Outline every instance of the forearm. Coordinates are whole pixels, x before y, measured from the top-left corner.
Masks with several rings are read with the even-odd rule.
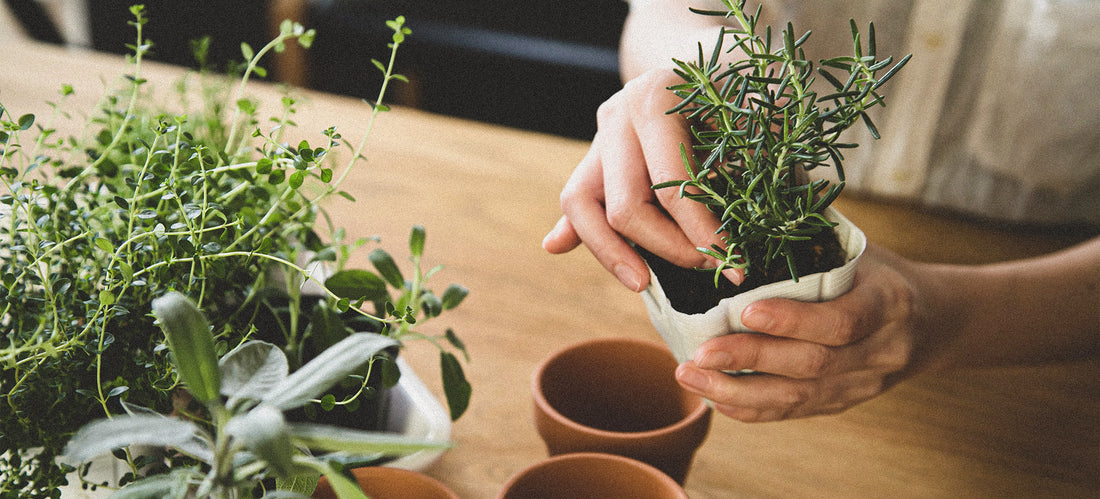
[[[689,12],[691,7],[708,10],[720,10],[724,8],[719,0],[632,0],[630,12],[624,25],[620,46],[620,72],[622,80],[626,82],[649,70],[661,68],[673,69],[672,59],[693,60],[697,58],[699,42],[703,44],[705,52],[708,56],[716,41],[722,21],[721,17],[705,16]]]
[[[939,327],[949,327],[955,330],[947,335],[950,339],[934,362],[942,367],[970,367],[1031,364],[1071,360],[1100,353],[1100,237],[1059,252],[1036,258],[975,267],[929,265],[922,271],[923,293],[931,311],[923,328],[931,334],[942,334],[946,331],[933,331]]]

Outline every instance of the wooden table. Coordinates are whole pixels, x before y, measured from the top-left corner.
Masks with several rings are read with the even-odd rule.
[[[334,202],[330,209],[353,236],[380,235],[386,247],[399,254],[412,223],[427,226],[427,260],[447,266],[435,279],[438,286],[457,281],[473,290],[464,305],[425,327],[453,326],[469,346],[472,362],[466,367],[475,392],[470,410],[453,428],[455,446],[429,472],[467,498],[490,498],[514,472],[547,456],[532,424],[528,381],[535,364],[552,351],[583,339],[602,336],[627,336],[656,339],[640,298],[619,285],[584,249],[554,257],[540,249],[541,238],[559,216],[558,192],[588,147],[587,143],[428,114],[410,109],[396,109],[379,120],[362,169],[346,186],[360,202]],[[693,498],[770,497],[978,497],[1093,496],[1100,487],[1100,362],[1040,368],[973,370],[928,375],[903,383],[884,395],[839,415],[768,424],[745,424],[716,416],[709,438],[699,451],[686,487]],[[975,262],[1040,253],[1066,244],[1074,238],[1001,231],[868,200],[843,198],[838,206],[877,242],[909,256],[944,261]],[[122,70],[122,59],[14,41],[0,48],[0,101],[14,113],[50,114],[42,101],[55,100],[61,83],[72,83],[78,93],[68,109],[86,108]],[[352,99],[303,91],[304,108],[295,119],[315,137],[331,124],[353,137],[368,115],[366,105]],[[437,394],[435,350],[414,344],[405,354]],[[177,68],[147,65],[149,83],[166,90],[182,74]],[[263,85],[252,89],[267,102],[277,102],[278,89]]]

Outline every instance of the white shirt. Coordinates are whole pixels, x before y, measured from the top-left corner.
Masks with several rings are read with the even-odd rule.
[[[845,151],[846,189],[1005,221],[1043,224],[1084,222],[1100,226],[1100,0],[764,0],[762,16],[777,40],[789,19],[794,25],[796,38],[812,29],[806,50],[809,61],[853,53],[848,19],[853,19],[866,38],[868,22],[875,22],[878,57],[914,55],[907,67],[881,89],[887,104],[870,112],[883,138],[875,141],[862,125],[853,126],[841,140],[861,143],[858,149]]]

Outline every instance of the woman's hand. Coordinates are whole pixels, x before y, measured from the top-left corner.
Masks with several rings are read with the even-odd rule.
[[[839,412],[880,394],[927,363],[944,340],[928,329],[928,308],[921,295],[919,266],[871,244],[862,259],[852,290],[837,299],[821,303],[807,303],[781,299],[762,300],[749,305],[742,314],[742,321],[749,328],[765,334],[731,334],[707,341],[697,351],[693,360],[680,365],[676,378],[687,389],[713,401],[718,411],[732,418],[747,422],[770,421]],[[765,374],[731,376],[722,372],[749,369]],[[947,323],[940,322],[943,331],[954,330]]]
[[[644,262],[627,241],[631,241],[680,267],[703,267],[716,264],[696,249],[722,242],[716,232],[719,225],[717,218],[700,203],[679,197],[675,188],[654,191],[651,186],[658,183],[688,178],[679,150],[681,144],[691,144],[688,125],[682,116],[665,114],[680,101],[667,87],[681,80],[672,71],[652,70],[632,80],[600,107],[597,117],[598,130],[589,151],[572,174],[561,194],[562,217],[544,239],[543,246],[550,253],[565,253],[584,243],[601,264],[631,290],[640,292],[648,285],[649,275]],[[727,269],[724,274],[737,284],[743,279],[739,270]]]
[[[761,300],[746,307],[741,317],[745,326],[765,334],[731,334],[708,341],[696,351],[694,361],[681,364],[676,376],[683,387],[713,401],[718,412],[742,421],[769,421],[839,412],[878,395],[899,382],[925,370],[1033,365],[1093,358],[1100,353],[1100,236],[1077,245],[1039,257],[976,266],[923,263],[907,260],[869,243],[851,291],[834,300],[817,304],[778,299]],[[746,369],[769,373],[734,377],[721,372]]]

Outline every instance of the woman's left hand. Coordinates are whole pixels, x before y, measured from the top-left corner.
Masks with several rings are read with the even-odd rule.
[[[807,303],[782,299],[761,300],[746,307],[742,315],[744,326],[764,334],[730,334],[707,341],[696,351],[694,359],[681,365],[675,374],[682,386],[714,402],[716,410],[734,419],[749,422],[771,421],[839,412],[880,394],[910,374],[930,357],[929,350],[941,342],[923,329],[925,311],[913,272],[919,272],[919,266],[871,244],[867,249],[851,290],[835,300],[819,303]],[[730,376],[724,371],[757,370],[753,375]]]

